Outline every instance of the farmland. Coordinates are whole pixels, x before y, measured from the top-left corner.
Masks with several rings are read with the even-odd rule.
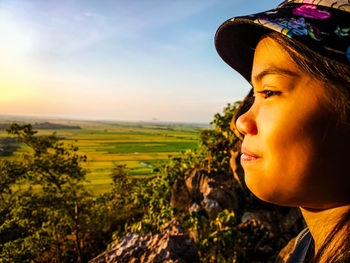
[[[50,121],[56,124],[74,126],[74,129],[65,128],[56,130],[56,134],[66,144],[73,144],[79,147],[79,153],[83,154],[87,156],[87,163],[84,165],[88,170],[87,178],[89,181],[88,187],[96,193],[101,193],[109,190],[111,181],[109,176],[112,168],[116,165],[120,165],[125,164],[130,170],[130,176],[139,177],[152,176],[154,167],[167,161],[170,156],[176,156],[183,150],[196,148],[198,145],[199,130],[208,127],[202,125],[182,124],[142,123],[112,122],[74,121]],[[40,129],[38,135],[50,135],[55,130],[49,129]],[[6,158],[15,158],[22,152],[27,150],[22,145],[12,156]],[[0,131],[1,138],[6,136],[6,131]],[[75,129],[77,125],[82,129]]]

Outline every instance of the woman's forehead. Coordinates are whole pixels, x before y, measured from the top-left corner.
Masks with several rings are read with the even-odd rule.
[[[302,74],[297,64],[293,60],[287,52],[274,40],[268,37],[261,39],[255,50],[252,72],[252,77],[251,75],[252,82],[257,82],[262,80],[264,76],[271,75],[281,75],[293,77],[297,77]]]

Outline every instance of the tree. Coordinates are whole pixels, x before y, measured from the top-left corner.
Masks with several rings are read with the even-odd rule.
[[[230,156],[230,152],[233,148],[238,139],[232,131],[230,126],[233,117],[240,103],[241,102],[236,102],[233,104],[228,104],[223,110],[222,114],[219,113],[215,114],[214,119],[210,124],[214,124],[215,125],[214,129],[201,130],[200,135],[200,145],[202,150],[206,151],[207,168],[209,173],[213,173],[217,175],[231,175],[231,170],[229,167]]]
[[[146,209],[142,220],[133,225],[131,230],[136,232],[147,233],[158,228],[163,224],[171,220],[174,215],[183,216],[176,213],[175,209],[170,206],[171,190],[176,179],[183,179],[186,173],[196,168],[203,169],[207,169],[213,176],[232,176],[229,162],[230,158],[230,150],[237,141],[237,138],[230,129],[230,123],[238,107],[239,102],[233,104],[229,104],[223,109],[223,114],[217,113],[214,118],[211,124],[215,125],[214,129],[202,130],[200,134],[199,148],[195,150],[187,150],[182,152],[181,156],[172,157],[168,163],[159,168],[158,174],[138,191],[135,193],[140,197],[135,199]]]
[[[230,175],[229,160],[229,151],[237,139],[230,130],[230,122],[238,104],[225,106],[223,114],[216,114],[213,121],[214,129],[201,131],[199,149],[183,151],[181,156],[171,157],[169,162],[157,168],[158,174],[150,178],[135,179],[130,177],[128,168],[124,165],[116,165],[111,173],[112,190],[95,198],[85,188],[87,171],[81,166],[86,160],[86,156],[79,155],[77,146],[63,144],[54,133],[49,136],[38,136],[31,125],[22,125],[12,124],[7,130],[10,136],[16,136],[20,143],[24,144],[27,150],[14,161],[0,160],[0,262],[85,262],[97,254],[112,238],[116,240],[123,236],[130,230],[145,233],[156,229],[176,216],[181,217],[202,232],[200,239],[203,257],[207,256],[206,251],[208,246],[218,247],[221,255],[227,255],[224,244],[234,240],[235,226],[232,220],[234,216],[231,212],[225,212],[214,224],[205,219],[202,224],[194,214],[187,218],[183,211],[176,211],[170,204],[172,187],[176,179],[184,177],[187,172],[196,168],[209,170],[212,175]],[[210,224],[210,228],[204,226]]]
[[[69,260],[80,262],[85,261],[83,246],[84,235],[88,229],[84,226],[91,201],[90,195],[85,189],[83,183],[85,179],[86,171],[80,164],[86,161],[86,156],[82,156],[77,153],[78,148],[71,145],[67,146],[60,142],[55,134],[48,136],[35,136],[37,132],[33,130],[31,125],[23,125],[11,124],[7,130],[10,135],[18,136],[19,141],[29,147],[29,151],[23,154],[15,161],[0,160],[0,195],[2,201],[0,205],[0,262],[16,262],[45,261],[45,257],[49,257],[57,262],[61,262]]]

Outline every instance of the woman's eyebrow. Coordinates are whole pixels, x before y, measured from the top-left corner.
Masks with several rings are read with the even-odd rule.
[[[286,69],[274,67],[271,67],[264,70],[258,74],[256,75],[252,78],[255,82],[259,82],[260,81],[267,75],[286,75],[290,76],[295,77],[299,76],[299,74],[293,71]]]

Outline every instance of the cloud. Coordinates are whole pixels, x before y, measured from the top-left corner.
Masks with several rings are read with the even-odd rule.
[[[73,3],[66,1],[60,1],[58,4],[52,1],[41,1],[31,6],[32,10],[28,10],[28,14],[23,17],[27,23],[40,32],[41,41],[48,51],[63,53],[72,53],[95,45],[107,39],[118,42],[127,39],[138,39],[152,31],[189,17],[209,7],[213,4],[213,0],[195,1],[186,1],[182,0],[168,1],[161,0],[147,1],[105,1],[109,4],[93,5],[91,1],[80,0]],[[17,12],[17,9],[11,11]]]
[[[221,98],[233,97],[232,86],[242,86],[233,81],[232,72],[226,72],[213,67],[208,61],[209,46],[214,50],[212,43],[213,34],[208,27],[203,27],[197,19],[204,16],[218,2],[213,0],[196,1],[192,0],[154,0],[150,1],[138,0],[104,0],[102,5],[100,1],[78,0],[47,1],[43,0],[0,0],[0,30],[3,34],[0,46],[6,42],[13,52],[8,54],[8,61],[12,61],[16,53],[20,59],[10,67],[14,79],[19,76],[23,79],[23,84],[11,80],[18,91],[11,97],[13,101],[26,83],[32,83],[31,91],[36,96],[26,103],[19,103],[13,105],[12,109],[21,104],[23,112],[46,112],[52,115],[69,114],[79,116],[92,116],[129,119],[147,119],[155,116],[162,120],[203,120],[217,112],[217,107],[223,104]],[[2,3],[12,3],[5,7]],[[29,82],[31,77],[36,80]],[[24,65],[23,60],[29,62]],[[6,41],[5,35],[9,36]]]

